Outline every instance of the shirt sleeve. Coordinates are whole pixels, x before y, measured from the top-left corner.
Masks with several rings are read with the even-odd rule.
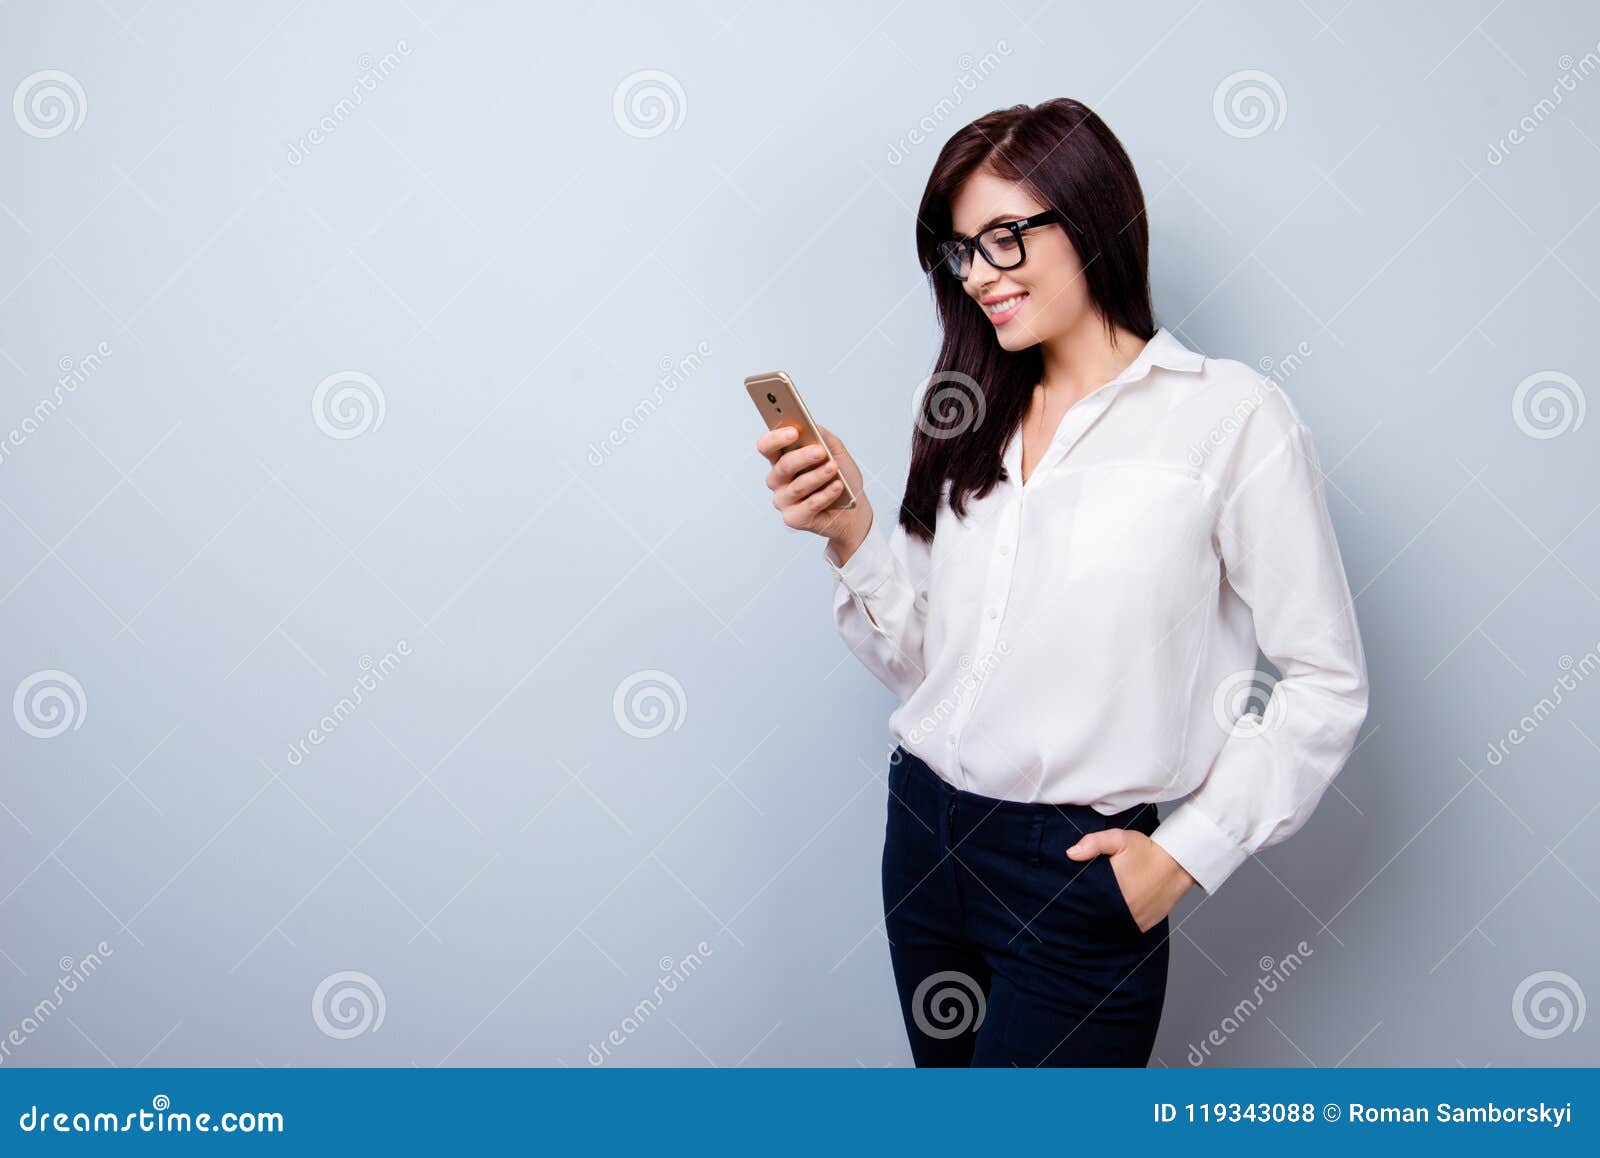
[[[1304,824],[1351,751],[1368,707],[1367,671],[1352,600],[1323,492],[1323,477],[1310,430],[1296,419],[1271,449],[1241,470],[1243,476],[1225,497],[1218,515],[1217,536],[1226,580],[1250,610],[1259,647],[1281,673],[1256,722],[1217,721],[1230,732],[1203,783],[1156,828],[1153,837],[1210,894],[1250,855],[1287,839]]]
[[[875,517],[865,538],[841,568],[830,543],[823,557],[835,575],[834,610],[836,626],[841,638],[867,669],[904,703],[924,679],[923,635],[927,612],[926,584],[931,553],[930,545],[910,535],[896,522],[886,541]]]

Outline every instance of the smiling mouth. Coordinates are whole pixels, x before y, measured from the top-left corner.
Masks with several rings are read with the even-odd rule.
[[[996,322],[1007,321],[1017,313],[1028,298],[1028,294],[1024,292],[1000,300],[993,303],[985,304],[984,308],[989,317]]]

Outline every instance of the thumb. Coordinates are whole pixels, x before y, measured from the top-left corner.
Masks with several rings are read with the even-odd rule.
[[[1087,860],[1097,855],[1112,854],[1121,851],[1127,844],[1127,835],[1125,830],[1118,828],[1108,828],[1087,834],[1066,850],[1067,857],[1076,860]]]

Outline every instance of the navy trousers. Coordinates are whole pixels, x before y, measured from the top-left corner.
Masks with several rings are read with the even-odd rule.
[[[1147,1066],[1165,998],[1169,952],[1167,919],[1142,933],[1131,915],[1106,854],[1078,863],[1064,853],[1085,833],[1104,828],[1136,829],[1148,835],[1159,821],[1153,802],[1105,817],[1086,805],[1037,804],[996,799],[954,788],[915,755],[897,747],[890,760],[882,881],[885,918],[895,981],[916,1066]]]

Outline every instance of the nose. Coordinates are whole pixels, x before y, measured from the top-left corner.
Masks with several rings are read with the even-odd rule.
[[[970,291],[976,296],[983,294],[993,286],[1000,276],[1000,272],[988,262],[981,252],[974,247],[966,284]]]

